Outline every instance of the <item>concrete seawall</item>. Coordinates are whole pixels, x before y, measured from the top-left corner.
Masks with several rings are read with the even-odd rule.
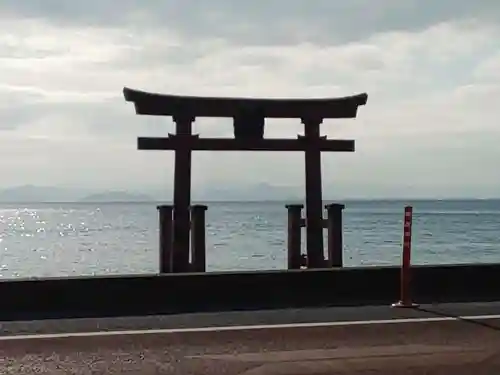
[[[0,293],[2,304],[0,311],[0,320],[40,319],[47,318],[121,316],[243,310],[254,310],[303,307],[349,306],[389,304],[398,300],[400,268],[396,267],[365,267],[322,270],[181,274],[67,278],[7,280],[0,282]],[[419,266],[413,269],[413,292],[416,302],[423,303],[486,301],[500,300],[500,264],[467,265]]]

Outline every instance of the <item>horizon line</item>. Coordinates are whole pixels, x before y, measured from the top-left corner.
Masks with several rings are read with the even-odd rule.
[[[382,197],[345,197],[347,198],[329,199],[323,199],[324,202],[395,202],[412,201],[416,202],[431,201],[446,201],[450,202],[455,201],[500,201],[500,197],[412,197],[400,197],[396,198]],[[168,203],[173,204],[172,200],[153,199],[155,200],[145,200],[133,201],[135,200],[99,201],[71,200],[63,201],[42,200],[6,201],[0,201],[0,204],[82,204],[164,204]],[[213,199],[196,199],[192,200],[193,204],[200,203],[267,203],[265,202],[280,203],[304,202],[305,198],[301,199],[231,199],[227,200]]]

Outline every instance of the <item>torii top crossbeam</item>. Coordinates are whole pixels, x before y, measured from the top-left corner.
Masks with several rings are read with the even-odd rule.
[[[141,115],[172,116],[183,114],[189,114],[196,117],[236,117],[244,113],[256,113],[265,118],[302,118],[308,116],[324,119],[333,118],[352,118],[356,117],[358,106],[365,105],[367,101],[367,93],[357,95],[338,98],[304,99],[274,99],[238,98],[182,96],[151,93],[132,89],[125,87],[123,93],[126,100],[135,104],[136,113]]]

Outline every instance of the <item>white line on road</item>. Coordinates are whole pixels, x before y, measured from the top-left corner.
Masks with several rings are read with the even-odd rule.
[[[257,330],[280,329],[307,328],[346,326],[397,324],[456,321],[468,320],[473,321],[479,321],[500,319],[500,314],[491,315],[435,317],[374,320],[342,321],[307,323],[283,324],[260,325],[216,326],[192,328],[156,329],[132,330],[100,331],[86,332],[61,333],[43,334],[12,335],[0,336],[0,341],[21,340],[50,339],[80,337],[95,337],[118,336],[143,335],[187,333],[214,332]]]

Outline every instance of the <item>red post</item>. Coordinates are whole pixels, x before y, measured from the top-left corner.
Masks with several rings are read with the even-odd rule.
[[[411,247],[412,225],[412,220],[413,208],[410,206],[406,206],[404,212],[403,246],[402,257],[402,262],[400,278],[400,301],[392,305],[394,307],[416,307],[419,305],[412,303],[411,290]]]

